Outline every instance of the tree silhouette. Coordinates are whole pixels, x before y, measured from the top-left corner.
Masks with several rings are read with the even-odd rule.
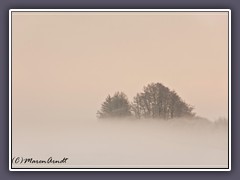
[[[99,118],[112,118],[117,117],[121,118],[124,117],[131,116],[131,107],[126,95],[122,92],[116,92],[112,98],[109,94],[107,97],[101,107],[101,110],[97,112],[98,119]]]
[[[195,115],[192,113],[193,107],[187,104],[179,97],[175,91],[171,91],[166,87],[160,83],[153,83],[148,85],[143,89],[144,93],[139,93],[134,97],[132,105],[132,111],[133,111],[136,118],[159,118],[166,119],[178,117],[193,116]]]
[[[137,119],[144,118],[170,119],[180,117],[192,117],[196,115],[193,112],[193,107],[183,101],[175,91],[171,91],[168,87],[166,87],[160,83],[151,83],[143,88],[143,92],[139,93],[133,98],[133,102],[130,104],[126,95],[122,92],[116,92],[112,98],[109,94],[101,106],[101,110],[97,112],[98,118],[102,118],[127,117],[134,115]]]

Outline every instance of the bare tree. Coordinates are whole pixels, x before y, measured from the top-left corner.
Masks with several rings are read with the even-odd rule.
[[[175,91],[171,91],[166,87],[160,83],[152,83],[143,88],[143,93],[139,93],[134,97],[132,105],[132,110],[136,118],[159,118],[166,119],[178,117],[189,116],[194,116],[193,112],[192,114],[193,107],[184,102],[177,94]]]

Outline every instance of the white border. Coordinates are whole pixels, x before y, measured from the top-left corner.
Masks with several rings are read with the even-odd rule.
[[[229,75],[228,80],[228,87],[229,85],[228,92],[228,96],[229,94],[228,101],[229,108],[228,110],[228,114],[229,136],[228,142],[229,142],[229,171],[231,171],[231,10],[229,10],[228,13],[229,13],[228,20],[229,27],[228,30],[228,64],[229,68],[228,70],[229,72],[228,77]]]
[[[11,118],[12,118],[11,113],[12,107],[11,109],[12,103],[11,104],[12,98],[12,88],[11,90],[12,86],[11,86],[12,84],[12,75],[11,77],[12,73],[11,69],[12,65],[12,60],[11,51],[12,53],[11,44],[12,41],[11,36],[11,23],[12,25],[11,18],[11,12],[13,11],[9,10],[9,169],[11,172],[11,162],[12,150],[11,152],[12,148],[12,140],[11,142],[12,137]]]
[[[12,171],[231,171],[231,10],[229,9],[10,9],[9,12],[9,170]],[[12,92],[12,64],[12,36],[11,32],[12,24],[12,12],[24,12],[22,11],[31,12],[47,12],[45,11],[52,12],[86,12],[90,11],[101,12],[105,11],[107,12],[111,11],[120,12],[145,12],[149,11],[154,12],[167,12],[171,11],[178,12],[195,12],[193,11],[202,12],[228,12],[229,16],[228,17],[228,22],[229,26],[228,31],[228,67],[229,65],[228,74],[228,87],[229,85],[228,93],[229,97],[228,102],[229,103],[228,110],[229,133],[229,150],[228,148],[229,154],[229,169],[207,169],[209,168],[203,169],[175,169],[171,168],[167,169],[136,169],[97,169],[67,169],[69,168],[53,169],[50,168],[46,169],[16,169],[11,167],[12,161],[11,163],[12,155],[12,128],[11,130],[12,125],[11,120],[12,116],[11,112],[12,108],[12,96],[11,98]]]

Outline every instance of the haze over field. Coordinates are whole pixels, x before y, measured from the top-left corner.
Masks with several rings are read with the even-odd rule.
[[[228,118],[228,14],[224,12],[199,12],[165,13],[155,12],[149,13],[99,12],[73,12],[69,13],[57,12],[13,12],[12,19],[12,110],[13,156],[38,159],[46,159],[50,157],[57,159],[68,157],[67,164],[60,166],[73,167],[189,167],[214,167],[227,167],[228,161],[228,131],[227,120],[222,122],[214,123],[219,117]],[[175,118],[170,120],[156,119],[136,119],[132,118],[120,119],[97,119],[96,113],[100,108],[108,94],[112,95],[118,91],[124,92],[131,103],[136,93],[141,92],[144,85],[161,82],[172,90],[177,92],[183,100],[195,107],[193,111],[196,115],[205,118]],[[46,164],[14,164],[15,167],[32,166],[46,166]]]
[[[13,127],[13,152],[14,156],[44,160],[52,156],[55,159],[69,158],[66,164],[56,166],[65,167],[153,167],[167,167],[171,168],[175,167],[196,168],[207,167],[218,168],[227,168],[228,160],[228,146],[227,123],[217,125],[203,120],[197,120],[177,119],[169,121],[147,120],[122,120],[115,119],[101,120],[97,121],[88,119],[88,121],[84,123],[77,120],[69,122],[66,122],[65,118],[58,118],[57,124],[52,121],[41,123],[42,118],[34,117],[39,121],[29,124],[31,128],[26,129],[21,129],[17,127]],[[14,167],[55,167],[51,164],[27,164],[14,165]]]

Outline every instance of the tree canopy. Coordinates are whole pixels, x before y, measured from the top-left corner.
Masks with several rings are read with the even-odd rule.
[[[160,83],[151,83],[143,88],[143,92],[139,93],[133,98],[133,102],[129,103],[127,96],[122,92],[116,92],[112,98],[109,94],[101,106],[101,110],[97,112],[98,117],[100,118],[125,117],[134,116],[139,119],[142,118],[170,119],[180,117],[191,117],[195,115],[192,111],[193,111],[193,107],[185,102],[180,97],[176,92],[171,90]]]
[[[98,117],[101,118],[109,118],[120,117],[120,118],[124,117],[131,116],[131,107],[127,97],[123,92],[116,92],[112,98],[109,94],[103,103],[101,107],[101,110],[97,112]]]
[[[143,92],[136,95],[133,100],[132,107],[134,114],[137,118],[157,118],[168,119],[178,117],[189,116],[193,116],[194,114],[192,113],[193,107],[184,102],[178,95],[175,91],[171,91],[171,90],[160,83],[152,83],[143,88]]]

